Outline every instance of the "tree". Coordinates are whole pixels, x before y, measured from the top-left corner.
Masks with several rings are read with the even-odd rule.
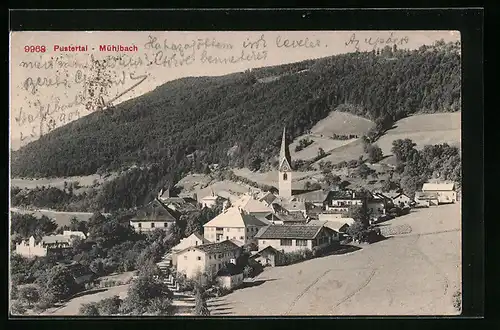
[[[357,170],[358,175],[363,179],[365,179],[375,171],[373,170],[366,165],[364,163],[360,165]]]
[[[120,307],[122,303],[122,299],[120,299],[118,295],[114,295],[113,297],[103,299],[97,303],[97,307],[99,312],[99,315],[115,315],[119,313]]]
[[[51,294],[58,300],[62,300],[68,298],[72,294],[76,292],[77,286],[74,278],[68,269],[68,268],[62,265],[57,265],[52,268],[49,272],[47,277],[46,288],[47,292]]]
[[[133,281],[128,290],[127,296],[121,305],[121,309],[124,313],[134,315],[142,315],[148,313],[153,313],[156,315],[172,315],[174,310],[171,303],[173,296],[172,292],[168,289],[168,285],[150,275],[142,275]]]
[[[40,295],[39,288],[35,285],[31,284],[29,284],[20,288],[18,294],[19,300],[27,304],[30,308],[40,300]]]
[[[406,161],[411,155],[415,150],[414,147],[417,145],[410,139],[399,139],[393,141],[391,151],[396,157],[396,159],[400,162],[406,162]]]
[[[195,299],[195,314],[198,316],[210,316],[210,312],[209,310],[206,302],[204,289],[200,286],[197,286],[196,290]]]
[[[99,310],[97,306],[97,303],[93,302],[89,303],[82,304],[79,310],[79,314],[81,315],[90,316],[100,316]]]
[[[349,207],[348,216],[353,219],[354,219],[355,222],[359,222],[361,225],[361,229],[366,229],[369,225],[369,219],[370,213],[368,208],[364,202],[361,206],[357,205],[350,208]]]
[[[376,163],[383,159],[383,153],[380,147],[379,147],[375,145],[371,145],[368,149],[368,158],[371,163]]]

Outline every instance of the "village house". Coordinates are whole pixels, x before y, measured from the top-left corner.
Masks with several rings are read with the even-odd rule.
[[[218,203],[222,205],[223,208],[225,208],[227,203],[228,203],[228,199],[222,197],[217,194],[216,195],[212,189],[210,194],[200,199],[200,203],[202,207],[212,208],[216,206]]]
[[[171,249],[171,261],[173,266],[176,266],[177,262],[177,255],[179,252],[191,247],[205,244],[210,243],[207,239],[204,238],[201,234],[197,233],[192,234],[186,238],[180,240],[179,244],[178,244]]]
[[[330,191],[327,196],[325,200],[325,210],[330,211],[334,211],[343,212],[348,211],[349,207],[356,206],[362,206],[366,202],[367,198],[366,194],[361,192],[356,192],[351,190],[339,191]]]
[[[437,193],[438,192],[426,192],[419,191],[415,192],[415,198],[416,206],[420,207],[424,207],[435,206],[439,205],[439,197]]]
[[[374,197],[369,199],[368,198],[367,205],[368,211],[370,215],[370,217],[375,218],[385,214],[386,212],[386,207],[387,203],[386,199],[379,197]],[[392,201],[391,204],[392,206]]]
[[[187,197],[173,196],[170,189],[164,189],[166,190],[161,189],[158,195],[158,199],[162,204],[175,212],[192,212],[197,210],[197,201],[191,197]]]
[[[130,221],[130,225],[134,228],[136,232],[144,232],[151,231],[157,229],[167,230],[176,223],[176,219],[175,212],[167,207],[158,199],[155,199],[149,203],[145,206],[139,209],[134,217]]]
[[[294,195],[295,200],[304,202],[309,203],[315,206],[323,208],[325,204],[325,202],[329,192],[329,190],[319,189],[320,190],[311,191],[296,195]]]
[[[249,258],[249,259],[254,261],[258,263],[264,267],[270,266],[271,267],[279,266],[283,264],[283,253],[277,250],[271,246],[267,246],[260,250],[253,253]]]
[[[308,225],[323,226],[328,228],[332,230],[336,233],[333,237],[333,241],[337,241],[341,239],[339,238],[346,233],[349,226],[353,224],[354,222],[355,221],[351,218],[339,218],[337,219],[324,221],[320,220],[314,220],[309,222]]]
[[[258,242],[259,251],[269,245],[279,251],[286,252],[293,252],[305,249],[322,248],[332,244],[336,235],[332,230],[323,226],[305,225],[270,225],[259,230],[259,231],[255,237]]]
[[[389,198],[392,201],[393,205],[401,208],[410,207],[413,201],[410,197],[405,194],[401,192],[397,193],[398,192],[388,192],[386,193],[377,193],[378,196],[383,197]]]
[[[77,237],[85,239],[85,235],[83,232],[75,231],[65,231],[60,235],[55,235],[43,236],[40,242],[37,243],[33,235],[26,241],[22,241],[18,244],[16,244],[16,253],[25,257],[29,258],[36,257],[36,256],[41,257],[54,254],[58,254],[62,252],[62,250],[67,249],[72,247],[73,240]]]
[[[241,208],[234,206],[226,210],[204,225],[204,238],[211,242],[220,242],[226,240],[234,239],[246,243],[254,241],[254,237],[260,228],[266,225],[266,224],[252,215],[248,214]]]
[[[455,183],[424,183],[422,188],[422,192],[427,193],[434,193],[437,195],[439,204],[455,203],[457,199],[455,188]]]
[[[244,278],[243,271],[241,268],[232,263],[226,263],[217,273],[217,280],[218,284],[222,287],[231,290],[240,287],[243,283]]]
[[[177,272],[184,274],[188,278],[193,278],[201,274],[206,274],[209,276],[213,276],[228,263],[236,264],[236,260],[241,253],[241,248],[229,240],[224,240],[226,241],[204,244],[190,247],[177,253]]]

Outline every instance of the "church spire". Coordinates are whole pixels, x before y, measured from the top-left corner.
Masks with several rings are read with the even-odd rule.
[[[283,133],[281,146],[280,153],[280,160],[279,158],[280,166],[285,158],[289,166],[291,165],[291,159],[287,141],[286,138],[286,127],[283,128]]]

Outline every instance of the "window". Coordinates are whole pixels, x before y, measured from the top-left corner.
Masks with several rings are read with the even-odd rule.
[[[283,246],[292,246],[292,240],[290,239],[281,239],[280,241],[280,245]]]
[[[287,174],[288,173],[283,173],[283,180],[285,180],[286,181],[288,177]]]
[[[267,243],[266,242],[265,240],[263,241],[262,242],[263,245]]]
[[[219,231],[223,231],[223,228],[221,227],[216,227],[216,230]]]
[[[151,228],[155,228],[155,223],[151,223]]]
[[[229,236],[226,236],[226,240],[229,240]]]
[[[233,239],[236,239],[235,235],[234,237],[233,235]]]
[[[209,257],[210,261],[212,258],[212,256],[210,254]]]
[[[296,246],[307,246],[307,240],[300,239],[296,239]]]
[[[242,236],[240,236],[240,240],[243,240],[245,238]]]
[[[166,222],[165,221],[164,226],[165,228],[169,226],[170,225]]]
[[[201,259],[200,255],[199,257],[198,255],[197,260],[200,261]]]
[[[250,228],[245,229],[248,231],[246,232],[250,232]]]
[[[219,258],[222,258],[222,254],[219,254]]]
[[[138,223],[138,228],[142,228],[142,224],[140,223]]]
[[[227,228],[228,233],[229,232],[231,228]]]

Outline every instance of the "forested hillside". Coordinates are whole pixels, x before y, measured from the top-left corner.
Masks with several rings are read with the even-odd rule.
[[[12,176],[42,177],[84,175],[138,165],[140,170],[133,172],[134,182],[139,182],[144,193],[154,188],[151,184],[175,181],[188,171],[207,171],[207,165],[213,163],[237,167],[251,165],[256,168],[265,163],[271,163],[272,158],[278,154],[282,129],[285,125],[291,138],[301,135],[339,106],[376,122],[386,125],[417,112],[459,111],[460,107],[460,57],[458,44],[448,44],[437,47],[425,47],[412,51],[386,48],[379,52],[352,53],[280,66],[264,68],[218,77],[191,77],[169,82],[144,95],[106,110],[94,113],[53,131],[12,154]],[[129,182],[119,182],[131,190],[137,188]],[[276,79],[262,80],[266,77],[280,77]],[[120,188],[115,183],[110,191]]]

